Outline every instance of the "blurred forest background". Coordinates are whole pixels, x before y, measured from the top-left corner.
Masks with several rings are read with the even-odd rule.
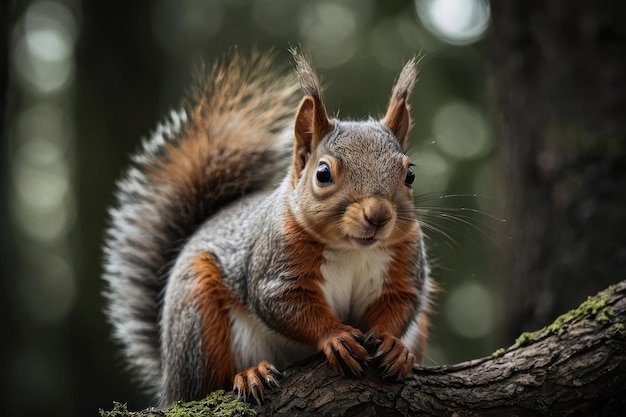
[[[96,415],[98,408],[110,408],[112,400],[128,402],[131,409],[141,409],[150,403],[132,383],[117,346],[112,343],[102,311],[101,245],[116,181],[132,153],[166,113],[177,106],[190,86],[193,70],[203,61],[212,62],[236,45],[241,50],[274,48],[286,69],[290,66],[289,45],[299,45],[310,53],[324,85],[327,110],[348,119],[383,114],[394,78],[408,59],[421,54],[420,78],[411,100],[414,122],[410,154],[416,164],[416,201],[424,221],[431,225],[427,230],[433,274],[442,289],[436,300],[434,325],[427,353],[427,365],[454,363],[491,354],[499,347],[513,344],[515,332],[524,327],[510,308],[511,292],[519,290],[505,279],[514,262],[509,248],[515,237],[505,221],[512,210],[507,174],[512,154],[498,134],[499,121],[513,117],[497,107],[503,100],[502,62],[508,62],[502,46],[494,48],[492,10],[486,0],[312,0],[179,0],[133,1],[117,7],[108,2],[69,0],[26,0],[1,3],[8,45],[8,102],[0,151],[1,307],[3,330],[0,408],[9,416],[63,415],[70,416]],[[518,10],[505,10],[502,19],[514,19]],[[495,100],[494,85],[502,89]],[[582,302],[578,294],[570,304]]]

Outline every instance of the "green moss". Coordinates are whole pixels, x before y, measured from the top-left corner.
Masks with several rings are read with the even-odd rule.
[[[506,349],[505,348],[501,348],[499,349],[498,349],[494,352],[493,352],[491,356],[494,358],[498,358],[504,355],[506,351]]]
[[[626,337],[625,324],[620,322],[621,323],[616,323],[612,325],[611,331],[611,335],[613,336],[618,335],[624,337]]]
[[[513,346],[513,348],[517,348],[529,345],[530,344],[539,339],[539,336],[542,335],[545,329],[544,329],[532,332],[525,332],[520,335]]]
[[[128,412],[127,404],[123,404],[118,402],[114,402],[114,407],[112,411],[107,411],[100,409],[99,413],[101,417],[131,417],[134,413]]]
[[[591,297],[591,296],[577,308],[570,311],[560,316],[550,325],[540,330],[533,332],[527,332],[520,335],[513,346],[515,348],[526,346],[537,340],[554,334],[561,335],[567,330],[569,324],[585,318],[588,319],[593,319],[601,323],[610,323],[613,312],[608,304],[611,298],[608,294],[603,292]]]
[[[178,402],[163,410],[146,410],[139,412],[129,412],[126,404],[114,402],[114,407],[112,411],[108,411],[100,410],[101,417],[159,417],[163,416],[170,417],[229,417],[233,416],[240,417],[257,415],[251,405],[238,400],[234,394],[230,393],[226,393],[221,389],[210,394],[203,400],[187,402]]]
[[[252,416],[257,414],[249,404],[239,401],[234,394],[230,393],[226,394],[222,389],[209,394],[205,399],[199,401],[183,402],[176,403],[164,410],[164,414],[168,417],[207,417]]]

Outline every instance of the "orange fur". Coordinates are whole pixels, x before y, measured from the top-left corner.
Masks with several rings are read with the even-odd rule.
[[[190,294],[193,294],[195,304],[202,319],[202,341],[208,359],[207,370],[208,389],[212,390],[220,388],[228,389],[232,387],[233,379],[235,372],[235,361],[232,354],[229,309],[236,308],[243,308],[233,296],[231,292],[222,282],[221,272],[212,256],[204,252],[193,261],[193,269],[197,276]]]
[[[276,160],[275,140],[277,131],[281,131],[290,125],[297,98],[298,83],[293,73],[284,74],[274,68],[273,54],[252,52],[248,58],[235,52],[226,61],[215,63],[209,74],[199,74],[197,85],[191,95],[191,105],[186,108],[187,121],[177,134],[176,139],[166,143],[147,168],[150,177],[155,183],[165,185],[172,194],[172,200],[182,205],[189,204],[185,211],[193,211],[193,203],[203,199],[217,206],[221,205],[225,197],[237,197],[253,185],[265,186],[266,174],[273,175],[275,164],[267,162]],[[269,172],[259,172],[267,166]],[[249,170],[253,165],[257,170]]]
[[[369,307],[365,314],[365,319],[373,331],[377,334],[390,334],[399,338],[405,331],[412,317],[417,293],[409,278],[412,273],[413,260],[409,257],[413,251],[407,250],[408,242],[401,242],[391,247],[394,254],[388,270],[387,281],[378,300]],[[416,236],[412,236],[414,242],[418,240]],[[413,235],[419,233],[415,231]]]
[[[383,122],[393,133],[400,142],[404,150],[407,143],[406,138],[412,124],[405,98],[402,98],[391,103],[384,118]]]
[[[323,255],[324,245],[312,240],[310,236],[296,221],[292,215],[288,215],[284,225],[288,242],[289,275],[295,278],[276,297],[282,300],[288,300],[293,307],[290,316],[285,318],[285,334],[302,343],[320,348],[320,342],[331,333],[338,331],[347,327],[336,317],[327,303],[320,289],[320,284],[323,279],[320,267],[324,259]]]

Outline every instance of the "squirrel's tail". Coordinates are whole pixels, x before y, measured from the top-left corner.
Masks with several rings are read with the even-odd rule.
[[[209,76],[199,81],[185,110],[174,112],[143,145],[142,151],[133,158],[132,165],[118,184],[117,203],[110,211],[110,226],[106,232],[104,275],[106,283],[107,315],[114,328],[114,337],[122,343],[127,359],[150,391],[156,390],[161,375],[159,323],[163,292],[169,272],[182,246],[201,223],[223,206],[245,194],[262,188],[281,171],[291,150],[282,138],[286,136],[292,141],[291,120],[297,104],[299,85],[295,75],[277,73],[273,68],[272,54],[253,53],[247,58],[235,52],[227,60],[212,67]]]

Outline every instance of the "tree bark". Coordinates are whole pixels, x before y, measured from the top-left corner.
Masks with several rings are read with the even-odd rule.
[[[505,162],[502,167],[509,203],[508,257],[511,261],[506,273],[508,288],[508,338],[550,322],[559,314],[579,304],[585,297],[621,279],[614,273],[626,270],[626,236],[624,198],[626,187],[626,39],[626,2],[512,0],[491,2],[492,26],[489,41],[491,72],[496,99],[496,115],[501,123],[499,137]]]
[[[361,417],[386,415],[403,416],[427,415],[434,416],[525,416],[543,415],[560,416],[623,416],[626,408],[626,280],[589,299],[578,308],[560,317],[551,325],[537,332],[522,334],[511,348],[496,352],[492,356],[450,366],[415,368],[411,375],[401,381],[382,381],[370,371],[364,378],[346,378],[332,373],[325,359],[318,356],[287,370],[281,382],[281,388],[268,393],[264,404],[255,408],[258,416],[357,416]],[[146,410],[141,415],[160,416],[160,411]]]

